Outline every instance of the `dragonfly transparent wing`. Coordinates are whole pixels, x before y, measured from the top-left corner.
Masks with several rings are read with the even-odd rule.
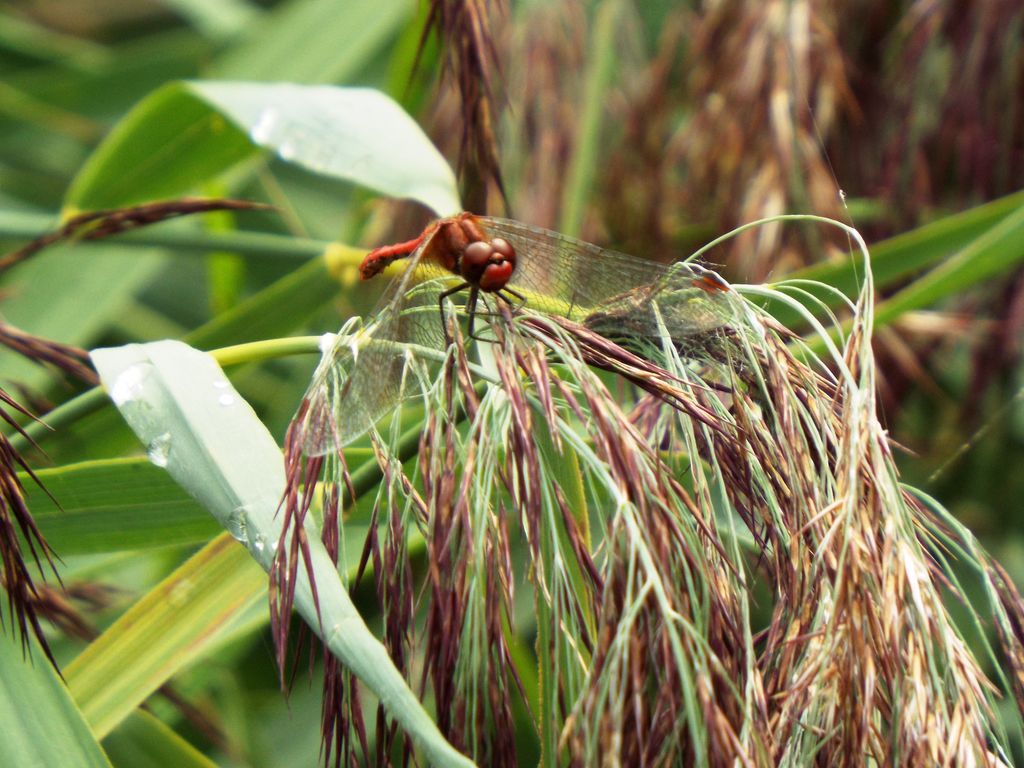
[[[458,283],[457,277],[421,257],[426,243],[409,258],[403,274],[393,281],[372,314],[369,323],[355,334],[339,334],[330,349],[325,352],[304,398],[305,408],[301,421],[303,452],[310,456],[324,455],[346,445],[364,434],[381,418],[389,413],[404,399],[420,389],[413,365],[427,366],[436,363],[445,347],[437,295],[447,287]]]
[[[736,297],[715,274],[698,266],[679,263],[664,265],[615,252],[554,232],[503,219],[480,217],[479,222],[490,237],[500,236],[508,240],[518,252],[517,268],[508,286],[525,296],[529,309],[545,313],[559,315],[580,322],[605,335],[628,333],[656,340],[667,335],[679,346],[697,340],[736,323]]]
[[[657,341],[667,338],[684,353],[707,351],[735,318],[735,306],[725,283],[705,282],[706,273],[686,264],[661,265],[617,253],[554,232],[503,219],[476,217],[488,237],[504,237],[517,250],[517,267],[507,287],[523,295],[530,310],[567,317],[614,339]],[[410,373],[413,359],[422,364],[440,356],[445,343],[438,301],[440,292],[463,281],[423,255],[432,241],[429,237],[409,259],[407,269],[390,287],[367,327],[353,336],[340,336],[320,364],[306,397],[306,410],[303,420],[303,446],[308,455],[322,455],[359,437],[419,386]]]

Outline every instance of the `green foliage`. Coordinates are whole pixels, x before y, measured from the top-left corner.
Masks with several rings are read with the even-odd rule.
[[[198,505],[160,468],[143,458],[88,462],[40,471],[38,475],[41,485],[28,484],[27,502],[48,541],[63,555],[124,551],[157,547],[200,544],[211,538],[220,530],[202,507]]]
[[[461,208],[453,163],[464,115],[433,116],[440,153],[405,110],[425,121],[448,104],[411,77],[423,21],[411,0],[296,0],[266,5],[176,0],[155,21],[115,20],[101,33],[59,31],[5,8],[0,17],[0,241],[12,249],[75,213],[191,194],[220,194],[270,201],[277,213],[240,213],[163,224],[110,239],[59,245],[1,275],[2,319],[37,335],[85,348],[112,347],[96,358],[110,393],[134,366],[151,371],[120,404],[134,436],[101,390],[85,390],[5,349],[0,356],[4,390],[29,398],[46,423],[26,427],[43,451],[13,436],[51,498],[23,472],[28,507],[58,555],[68,585],[117,586],[119,598],[84,608],[94,633],[88,640],[55,636],[67,688],[37,653],[23,659],[6,615],[0,646],[0,763],[59,765],[285,765],[314,759],[321,730],[309,692],[296,689],[292,716],[274,678],[265,576],[282,521],[274,516],[285,487],[279,446],[316,361],[316,342],[292,334],[334,331],[341,316],[368,316],[379,288],[355,281],[363,250],[347,243],[387,241],[369,192],[411,200],[444,215]],[[711,170],[699,178],[708,198],[682,212],[670,162],[685,155],[678,147],[717,93],[685,105],[669,97],[681,81],[668,65],[639,75],[630,67],[670,39],[676,22],[665,8],[607,0],[587,8],[584,52],[567,64],[556,55],[576,17],[535,24],[504,73],[515,106],[491,127],[504,133],[505,166],[514,205],[571,234],[618,238],[639,256],[687,253],[696,233],[719,232]],[[556,765],[562,731],[558,669],[580,693],[592,659],[601,606],[587,602],[588,577],[573,560],[576,535],[607,555],[629,537],[604,539],[601,510],[609,495],[587,439],[537,430],[550,502],[561,493],[577,518],[550,517],[538,561],[527,556],[530,542],[514,542],[514,572],[555,595],[554,603],[517,594],[500,626],[528,704],[514,710],[518,753]],[[379,642],[388,608],[368,593],[377,562],[356,582],[362,545],[380,510],[402,503],[410,569],[417,577],[439,556],[435,544],[424,543],[397,470],[445,404],[442,398],[396,417],[393,431],[406,437],[385,483],[366,441],[345,450],[358,490],[344,523],[340,578],[318,540],[319,507],[309,523],[318,591],[315,601],[301,564],[296,607],[311,627],[437,764],[466,764],[438,731],[431,700],[418,700],[418,670],[399,669]],[[957,213],[933,211],[913,229],[871,244],[873,274],[883,297],[871,319],[879,327],[944,318],[966,291],[976,291],[978,310],[1024,258],[1021,191]],[[940,359],[930,398],[912,391],[905,411],[891,414],[895,436],[910,435],[937,454],[901,460],[906,474],[921,481],[971,438],[956,426],[965,399],[978,403],[992,441],[940,485],[1000,547],[1013,577],[1022,573],[1018,535],[1002,535],[1016,514],[999,472],[1022,456],[1018,374],[980,394],[964,354]],[[788,297],[812,295],[841,313],[835,291],[854,297],[863,283],[863,265],[846,258],[823,261],[786,274]],[[718,514],[726,561],[755,569],[757,540],[732,514],[720,479],[696,491]],[[456,680],[482,702],[500,665],[488,656],[482,602],[460,637],[471,651]],[[733,168],[764,165],[765,154],[713,126],[703,154]],[[211,740],[162,699],[166,684],[187,692],[225,737]],[[962,621],[991,678],[998,678],[988,614]],[[780,293],[751,291],[787,326],[810,327]],[[489,387],[483,399],[488,430],[509,429],[502,388]],[[763,191],[749,175],[725,206],[728,220],[751,218],[744,194]],[[741,606],[748,643],[768,621],[753,600]],[[964,581],[967,594],[995,612],[999,600],[979,578]],[[232,382],[194,351],[159,343],[170,336],[214,352]],[[428,40],[419,65],[427,75],[441,70],[436,42]],[[477,532],[495,523],[494,502],[473,508]],[[702,606],[705,586],[695,580],[670,586]],[[648,89],[634,114],[620,112],[638,82]],[[445,433],[461,450],[472,444],[464,423]],[[510,13],[517,25],[545,11],[525,3]],[[677,648],[673,657],[715,672],[713,663]],[[861,206],[886,223],[886,200],[861,200]],[[573,710],[577,718],[603,709],[597,694]],[[998,740],[1020,750],[1015,717]],[[695,689],[683,691],[684,716],[700,709]],[[730,99],[727,76],[690,77],[714,84]],[[468,557],[484,585],[493,563]],[[682,463],[688,482],[716,474]],[[605,677],[599,692],[613,702],[617,683]],[[547,82],[566,90],[521,98]],[[962,560],[985,559],[958,540]],[[779,184],[805,183],[793,167]],[[693,743],[707,743],[692,719]],[[554,447],[577,438],[574,453]],[[643,164],[654,157],[664,177]],[[637,247],[637,228],[652,236]]]
[[[52,668],[44,661],[37,659],[33,664],[8,631],[0,639],[0,713],[3,717],[3,738],[0,742],[0,758],[7,764],[65,765],[72,766],[110,766],[109,762],[97,743],[75,701]],[[6,626],[12,620],[8,614],[4,619]]]
[[[110,134],[75,179],[66,198],[67,213],[127,206],[149,200],[174,197],[193,190],[267,148],[297,166],[323,175],[366,185],[386,194],[417,200],[440,214],[449,215],[460,211],[455,179],[447,163],[400,106],[376,90],[228,82],[191,82],[165,86],[137,106]]]

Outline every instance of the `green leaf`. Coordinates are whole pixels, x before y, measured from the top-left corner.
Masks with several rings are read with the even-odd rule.
[[[211,55],[211,46],[187,30],[177,27],[161,33],[116,42],[103,48],[102,61],[84,71],[68,71],[65,58],[52,66],[35,67],[10,74],[9,81],[16,87],[57,108],[107,125],[123,116],[134,103],[167,82],[196,76],[200,67]],[[70,175],[75,166],[62,165],[62,171]]]
[[[1024,260],[1024,206],[1022,206],[955,254],[877,307],[874,323],[878,326],[889,323],[905,312],[934,304],[940,300],[957,294],[969,287],[1013,270]]]
[[[1024,206],[1024,192],[1019,192],[963,212],[947,216],[907,232],[871,245],[872,270],[876,284],[883,287],[904,279],[920,270],[937,264],[996,226],[1005,218]],[[822,281],[850,296],[855,295],[860,284],[862,267],[857,256],[816,264],[795,272],[786,277]]]
[[[280,4],[261,19],[260,23],[215,63],[214,74],[221,79],[244,78],[256,81],[289,81],[305,83],[351,82],[381,52],[388,49],[401,28],[412,18],[416,7],[412,0],[347,0],[343,4],[332,0],[292,0]]]
[[[945,217],[907,232],[871,245],[872,272],[877,286],[884,289],[930,267],[936,267],[936,276],[926,274],[900,293],[900,304],[881,305],[875,322],[890,321],[904,310],[926,305],[958,292],[970,282],[977,282],[997,274],[1010,272],[1024,255],[1024,249],[1012,237],[1013,224],[1005,225],[1005,221],[1024,208],[1024,192],[1019,192],[971,209]],[[856,295],[860,282],[862,268],[859,255],[816,264],[789,274],[785,278],[822,282],[848,296]],[[803,321],[791,308],[775,305],[772,312],[785,326],[798,327]],[[806,281],[800,286],[831,307],[839,302],[833,293],[819,291]],[[970,264],[978,250],[987,255],[984,270]],[[1006,236],[1005,226],[1011,227],[1010,237]],[[942,278],[953,270],[953,279]],[[914,288],[920,280],[923,288]],[[967,282],[959,282],[962,276]]]
[[[214,359],[179,342],[167,341],[94,351],[93,361],[110,396],[141,441],[178,482],[219,520],[224,527],[247,546],[253,557],[268,570],[282,532],[278,507],[285,485],[282,453],[247,403],[231,388]],[[341,661],[373,691],[397,722],[420,744],[429,762],[440,765],[468,766],[473,764],[449,745],[392,662],[384,646],[372,634],[353,605],[331,559],[315,531],[309,531],[309,543],[318,600],[315,604],[306,569],[299,568],[294,603],[309,625]]]
[[[68,686],[96,735],[104,737],[152,693],[174,674],[207,650],[220,633],[228,628],[240,613],[266,592],[266,578],[245,552],[223,533],[174,572],[124,614],[65,669]]]
[[[77,346],[90,346],[120,313],[138,291],[150,282],[167,263],[161,252],[151,249],[92,252],[95,258],[83,259],[81,253],[68,248],[56,248],[44,252],[19,265],[3,276],[3,315],[5,321],[42,337]],[[5,349],[0,354],[0,369],[7,381],[14,381],[30,389],[40,389],[53,378],[51,371]],[[68,289],[54,290],[62,285]]]
[[[354,182],[395,197],[415,199],[442,215],[451,215],[461,210],[454,172],[416,123],[393,99],[375,89],[230,82],[193,82],[190,87],[250,136],[255,144],[275,151],[282,159],[317,173]]]
[[[165,724],[146,711],[139,710],[134,712],[102,742],[115,768],[215,768],[215,764]]]
[[[0,49],[17,53],[38,59],[49,60],[60,63],[66,67],[90,68],[98,66],[108,58],[107,52],[103,46],[79,36],[58,32],[46,25],[33,22],[30,18],[19,13],[4,12],[0,12]]]
[[[443,216],[461,210],[454,172],[416,123],[390,97],[371,89],[297,85],[190,81],[164,86],[135,107],[104,141],[76,177],[65,200],[67,212],[115,207],[184,194],[267,148],[288,162],[331,178],[357,183],[385,194],[417,200]]]
[[[36,648],[32,657],[25,657],[21,647],[8,630],[0,631],[0,766],[60,766],[66,768],[81,766],[111,766],[61,680]],[[10,628],[10,615],[4,617],[4,626]]]
[[[338,293],[339,283],[330,273],[329,261],[336,263],[348,263],[352,272],[364,255],[364,251],[337,245],[330,249],[330,258],[314,258],[188,334],[185,339],[189,344],[202,348],[215,348],[237,343],[285,335],[297,328]]]
[[[220,530],[216,522],[161,469],[144,459],[116,459],[88,462],[35,472],[46,492],[22,474],[21,478],[26,490],[26,501],[47,540],[61,556],[194,544],[211,540]],[[46,491],[61,505],[57,507]]]
[[[242,132],[181,83],[174,83],[159,89],[136,106],[113,130],[90,158],[72,183],[65,200],[68,214],[81,210],[96,210],[136,204],[144,201],[178,196],[195,188],[245,159],[256,155],[257,150]]]
[[[224,39],[240,33],[259,16],[259,9],[243,0],[166,0],[166,5],[176,10],[198,30],[205,35],[215,39]]]

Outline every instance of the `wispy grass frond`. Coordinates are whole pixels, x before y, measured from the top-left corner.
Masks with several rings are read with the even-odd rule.
[[[98,382],[95,372],[84,362],[88,354],[84,350],[31,334],[7,323],[0,322],[0,344],[28,359],[39,364],[49,364],[86,383],[94,385]]]
[[[0,273],[28,259],[48,247],[69,239],[98,240],[171,219],[183,217],[205,212],[231,210],[272,210],[272,206],[247,200],[189,198],[180,198],[115,209],[82,212],[71,216],[59,227],[38,237],[20,248],[0,258]]]
[[[681,333],[675,292],[645,292],[653,304],[624,301],[575,321],[492,305],[487,343],[474,343],[480,362],[472,365],[458,331],[443,365],[412,367],[426,413],[415,467],[402,466],[396,430],[375,440],[383,478],[374,509],[370,549],[385,620],[384,638],[394,660],[434,703],[439,726],[452,743],[486,765],[517,765],[517,711],[530,713],[545,760],[587,765],[1006,764],[1011,740],[997,720],[998,696],[1009,695],[1018,714],[1022,705],[1024,604],[1005,575],[949,516],[900,483],[885,431],[876,417],[874,361],[871,352],[872,287],[869,272],[840,342],[797,339],[748,298],[776,290],[711,282],[730,318]],[[409,752],[381,711],[377,724],[377,763]],[[966,563],[979,575],[989,603],[971,607],[956,575]],[[674,338],[630,317],[633,311],[673,318]],[[533,636],[538,677],[518,660],[523,636]],[[411,557],[410,540],[424,538],[427,558],[421,579]],[[973,618],[969,627],[953,621],[948,600],[963,600]],[[328,474],[324,488],[346,487],[345,474]],[[359,703],[352,698],[342,719],[354,723]],[[1001,663],[1006,670],[990,680],[983,667]],[[479,365],[501,386],[480,385]],[[328,490],[329,503],[338,506],[341,494]]]
[[[40,531],[26,503],[25,490],[17,474],[22,469],[38,484],[36,476],[5,435],[0,434],[0,560],[3,569],[0,584],[5,594],[8,609],[0,612],[0,626],[5,615],[11,620],[14,633],[21,641],[23,650],[27,652],[30,644],[29,633],[34,636],[48,659],[56,669],[57,663],[47,641],[40,619],[43,610],[44,594],[36,583],[29,563],[34,563],[37,572],[42,573],[48,568],[59,581],[59,576],[54,562],[55,554]],[[26,435],[13,414],[30,417],[29,412],[0,388],[0,417],[15,433]]]
[[[56,663],[43,629],[41,618],[50,618],[55,625],[64,628],[68,626],[58,619],[65,614],[55,610],[52,596],[57,593],[36,582],[49,570],[60,581],[54,561],[56,554],[44,538],[27,505],[25,489],[18,475],[20,469],[39,485],[37,477],[8,437],[0,433],[0,560],[2,567],[0,586],[6,594],[8,611],[0,613],[0,625],[5,614],[10,618],[23,646],[27,651],[30,633],[35,637],[47,658],[56,667]],[[30,334],[9,324],[0,322],[0,344],[34,362],[51,365],[88,383],[96,383],[96,376],[84,361],[86,353],[79,349]],[[6,392],[0,388],[0,417],[12,433],[25,439],[28,444],[35,445],[22,424],[34,418],[29,411]]]
[[[459,141],[459,167],[468,192],[464,197],[468,209],[484,211],[487,207],[487,187],[492,184],[508,205],[498,154],[496,130],[498,110],[502,102],[499,79],[499,61],[495,39],[498,35],[494,28],[506,16],[503,2],[486,3],[479,0],[431,0],[420,48],[421,54],[427,34],[433,31],[441,42],[444,72],[447,82],[458,94],[457,104],[447,111],[446,117],[455,120]]]

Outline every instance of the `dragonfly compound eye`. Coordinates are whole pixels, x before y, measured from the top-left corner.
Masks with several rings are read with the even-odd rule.
[[[511,244],[506,240],[502,238],[494,238],[490,244],[494,252],[501,255],[505,259],[515,264],[516,256],[515,250]]]
[[[478,282],[480,289],[486,292],[494,292],[499,291],[505,287],[511,278],[514,268],[513,262],[506,260],[493,262],[485,268]]]
[[[501,238],[496,238],[490,242],[475,241],[466,246],[461,256],[458,271],[466,281],[486,292],[494,292],[503,289],[510,279],[515,267],[515,252],[511,244]]]
[[[461,270],[464,276],[470,280],[470,275],[466,273],[471,271],[476,274],[480,273],[492,259],[492,253],[493,249],[491,244],[483,241],[476,241],[469,244],[465,249],[462,255]]]

